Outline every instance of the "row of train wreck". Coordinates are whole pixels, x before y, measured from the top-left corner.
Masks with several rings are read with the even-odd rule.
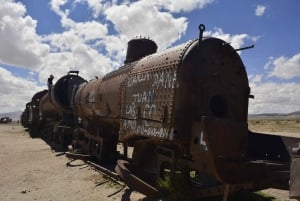
[[[73,150],[81,154],[91,156],[100,163],[116,161],[115,171],[128,186],[148,196],[154,196],[160,193],[162,188],[159,181],[169,178],[171,186],[181,185],[186,187],[179,189],[174,199],[180,200],[181,194],[189,195],[190,198],[200,198],[221,195],[225,201],[229,194],[245,190],[252,191],[268,188],[289,189],[291,198],[300,199],[300,138],[296,138],[251,132],[248,128],[248,100],[252,97],[245,67],[238,53],[242,49],[235,49],[228,43],[217,38],[203,38],[204,25],[199,25],[199,38],[157,53],[157,45],[151,40],[142,38],[129,41],[126,58],[123,66],[101,78],[88,81],[78,75],[78,71],[71,71],[53,84],[53,76],[48,79],[48,88],[35,94],[27,105],[21,117],[21,124],[28,129],[32,136],[44,137],[64,146],[72,145]],[[117,150],[117,144],[122,144],[124,150],[121,155]],[[129,158],[128,149],[133,148],[133,154]]]

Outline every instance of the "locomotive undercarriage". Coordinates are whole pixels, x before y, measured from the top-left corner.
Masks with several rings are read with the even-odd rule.
[[[188,195],[192,198],[199,198],[223,195],[223,200],[227,200],[228,195],[235,192],[247,190],[255,191],[271,187],[286,190],[290,189],[291,195],[297,198],[299,184],[296,182],[299,175],[296,170],[300,163],[299,156],[299,147],[297,153],[293,155],[291,148],[299,146],[299,139],[250,132],[246,130],[249,142],[245,154],[242,158],[233,160],[224,157],[224,155],[216,155],[217,149],[211,149],[210,144],[207,143],[205,148],[199,146],[199,142],[200,138],[194,139],[198,134],[192,135],[192,150],[200,148],[206,151],[206,159],[198,155],[190,155],[184,154],[181,147],[175,143],[166,140],[154,139],[147,139],[136,141],[134,148],[132,159],[130,164],[119,159],[116,169],[116,171],[128,186],[150,196],[158,195],[158,192],[165,192],[161,189],[166,189],[177,196]],[[207,132],[211,131],[215,129],[214,120],[205,119],[201,122],[203,139],[208,139]],[[212,133],[216,133],[220,137],[220,132],[211,132],[209,137],[213,138]],[[217,138],[221,146],[224,145],[220,139]],[[218,119],[217,123],[220,127],[221,123]],[[292,157],[292,167],[290,163],[290,157]],[[215,157],[209,159],[209,156],[217,156]],[[225,122],[225,126],[231,126]],[[292,174],[294,179],[290,180]],[[167,179],[173,181],[168,183]],[[211,124],[206,122],[211,121]],[[221,153],[227,153],[223,151]]]
[[[74,132],[72,144],[74,154],[75,153],[83,153],[87,155],[89,155],[95,159],[99,162],[111,160],[115,160],[117,155],[116,149],[117,143],[117,137],[113,138],[105,138],[101,131],[100,133],[100,128],[98,128],[91,130],[86,129],[82,127],[74,129]]]
[[[135,143],[133,155],[130,162],[123,160],[118,160],[115,170],[122,179],[131,188],[151,197],[156,196],[162,197],[172,193],[178,201],[180,196],[185,196],[181,199],[198,198],[202,198],[214,196],[222,196],[226,200],[230,192],[231,193],[254,188],[252,184],[221,184],[216,178],[211,175],[192,168],[191,162],[190,158],[179,153],[179,148],[175,145],[170,144],[162,141],[150,139],[142,140]]]

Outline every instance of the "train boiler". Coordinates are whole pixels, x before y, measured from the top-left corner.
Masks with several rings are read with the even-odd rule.
[[[74,131],[74,149],[78,149],[93,156],[99,160],[97,161],[111,160],[115,159],[117,154],[117,145],[119,136],[120,120],[122,119],[121,115],[121,96],[123,92],[123,85],[129,74],[135,66],[135,61],[145,56],[155,53],[157,48],[156,44],[152,40],[144,39],[134,39],[129,42],[126,60],[124,66],[117,70],[104,76],[103,78],[99,78],[92,80],[87,83],[82,83],[76,91],[73,101],[73,109],[75,114],[82,119],[82,125]]]
[[[73,130],[77,127],[78,123],[78,117],[74,114],[72,106],[72,96],[76,93],[77,87],[81,84],[87,81],[80,76],[78,71],[69,71],[67,75],[64,76],[57,80],[55,84],[52,84],[53,76],[50,76],[48,80],[48,85],[49,91],[43,102],[39,107],[44,108],[44,118],[51,117],[47,122],[49,126],[51,123],[51,128],[48,137],[56,143],[66,147],[72,143],[73,137]],[[43,111],[41,114],[43,115]]]
[[[21,122],[23,125],[27,126],[29,132],[32,137],[38,137],[39,135],[39,131],[41,127],[39,115],[40,114],[39,105],[41,100],[44,95],[48,93],[48,90],[43,90],[39,92],[38,92],[32,97],[31,101],[26,104],[26,108],[22,115]]]

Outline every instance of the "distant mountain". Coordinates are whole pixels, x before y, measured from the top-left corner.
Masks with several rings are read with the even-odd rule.
[[[288,118],[286,119],[291,118],[300,118],[300,111],[295,111],[297,112],[285,113],[270,113],[254,114],[249,114],[248,117],[251,118]]]
[[[285,113],[269,113],[253,114],[249,114],[248,117],[251,118],[300,118],[300,111],[295,111],[297,112]],[[15,121],[20,120],[20,116],[22,113],[22,111],[15,111],[17,112],[4,113],[0,113],[0,118],[4,117],[8,117],[12,119]]]
[[[4,117],[8,117],[12,119],[14,121],[20,120],[20,116],[22,113],[22,111],[16,111],[14,112],[6,113],[2,113],[0,114],[0,118]]]
[[[299,115],[300,117],[300,111],[295,111],[297,112],[288,113],[288,115]]]

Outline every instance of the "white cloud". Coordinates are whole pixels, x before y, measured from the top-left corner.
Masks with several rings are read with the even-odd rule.
[[[282,79],[290,79],[298,77],[300,77],[300,53],[298,53],[290,58],[282,56],[277,58],[270,57],[268,62],[267,63],[264,68],[266,69],[270,69],[271,70],[268,75],[270,77],[276,77]]]
[[[256,9],[255,10],[255,14],[256,16],[260,16],[264,15],[265,12],[267,7],[263,5],[257,5]]]
[[[73,3],[73,5],[77,6],[75,5],[79,3],[85,4],[83,3],[87,3],[88,6],[91,10],[92,8],[93,13],[93,17],[96,18],[100,15],[101,11],[102,12],[113,3],[113,1],[97,0],[75,0]]]
[[[289,79],[297,77],[300,77],[300,54],[296,54],[290,58],[284,57],[283,56],[276,58],[270,57],[268,62],[265,64],[264,68],[267,72],[265,74],[257,75],[253,75],[249,76],[249,81],[251,89],[253,95],[255,95],[255,99],[250,99],[249,109],[249,113],[287,113],[296,111],[300,111],[300,83],[292,82],[284,82],[280,83],[268,80],[268,78],[273,77],[284,79]]]
[[[76,24],[73,29],[76,32],[86,41],[99,39],[103,38],[107,35],[108,31],[107,26],[99,23],[95,21],[89,21],[91,22],[80,23],[76,23]]]
[[[114,5],[106,9],[105,14],[107,19],[111,21],[114,25],[114,27],[119,33],[123,37],[128,40],[136,36],[137,33],[142,36],[149,37],[155,41],[156,41],[160,49],[164,49],[169,46],[181,37],[185,32],[187,28],[187,19],[183,17],[178,18],[174,18],[170,13],[160,11],[157,7],[155,7],[151,1],[140,1],[125,5]]]
[[[250,80],[251,92],[255,97],[254,99],[250,99],[249,104],[249,114],[264,113],[287,113],[296,111],[300,111],[300,83],[277,83],[273,82],[259,83],[255,83]]]
[[[216,0],[186,0],[182,1],[166,0],[157,0],[152,2],[156,2],[157,5],[163,7],[163,8],[168,10],[171,12],[178,12],[185,11],[183,12],[191,11],[197,8],[203,8],[208,5],[214,2]]]
[[[153,1],[145,0],[140,0],[139,2],[144,5],[148,4],[159,9],[159,10],[163,9],[168,11],[172,13],[184,12],[188,12],[198,8],[202,9],[203,8],[210,4],[211,4],[216,1],[214,0],[187,0],[183,1],[165,0],[151,0]],[[117,1],[91,0],[77,0],[73,3],[75,4],[80,3],[87,3],[88,7],[93,10],[93,17],[97,17],[98,16],[103,12],[110,7],[117,6],[119,5]],[[134,2],[135,1],[124,1],[123,0],[122,5],[126,5],[128,6]]]
[[[62,11],[60,7],[66,4],[68,0],[51,0],[50,3],[51,9],[57,14],[62,17],[66,17],[68,12],[69,11]]]
[[[42,58],[48,55],[49,48],[47,45],[41,43],[41,39],[36,33],[36,29],[37,21],[33,19],[29,16],[25,16],[26,9],[22,3],[5,2],[0,5],[0,62],[16,66],[21,66],[27,68],[33,68],[37,69],[42,63]]]
[[[24,110],[26,101],[29,102],[34,94],[46,88],[42,86],[37,86],[36,82],[19,77],[14,76],[12,73],[5,69],[1,67],[0,68],[0,92],[1,96],[0,103],[0,113],[3,113],[16,111],[20,111]]]
[[[251,75],[247,76],[250,78],[248,79],[252,81],[250,82],[256,83],[260,83],[261,82],[264,75],[260,74],[261,75]]]
[[[239,34],[233,35],[226,33],[220,28],[215,28],[214,31],[208,31],[204,33],[206,37],[207,36],[219,38],[225,41],[226,42],[230,43],[230,45],[236,49],[239,48],[243,47],[243,46],[248,39],[249,42],[249,40],[253,42],[257,41],[259,37],[255,36],[251,36],[247,34]]]

